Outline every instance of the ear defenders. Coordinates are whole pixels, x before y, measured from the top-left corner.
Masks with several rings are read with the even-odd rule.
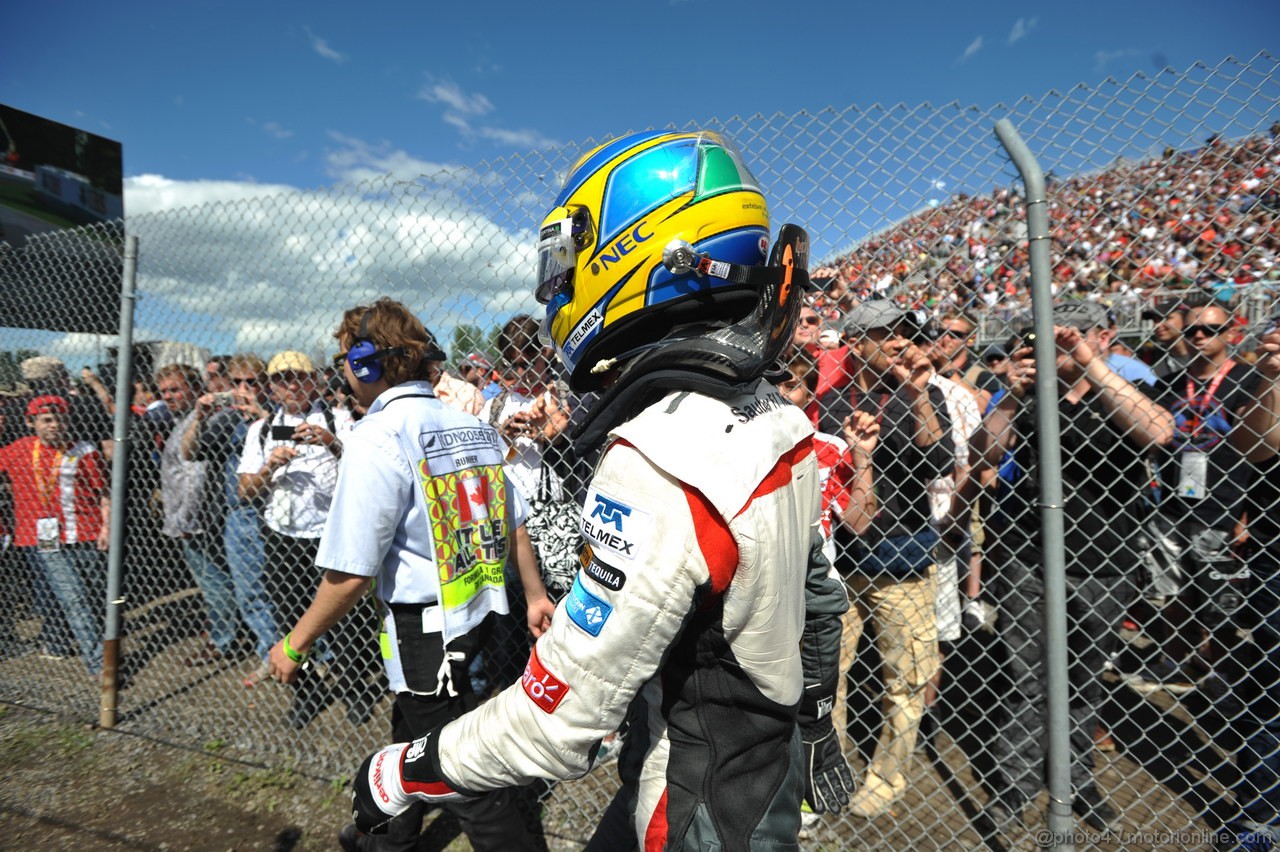
[[[383,377],[385,370],[381,359],[387,356],[405,354],[403,347],[395,347],[379,349],[369,337],[368,326],[373,309],[369,309],[362,317],[355,341],[347,353],[346,359],[353,375],[361,384],[373,384]]]

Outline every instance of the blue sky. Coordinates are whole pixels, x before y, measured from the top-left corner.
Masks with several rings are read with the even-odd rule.
[[[159,175],[178,181],[246,181],[308,188],[418,164],[465,164],[557,143],[571,143],[653,125],[857,105],[956,101],[983,106],[1168,65],[1180,70],[1196,62],[1280,52],[1280,3],[1227,1],[1208,13],[1203,2],[1049,4],[1002,2],[960,4],[726,0],[570,4],[484,3],[185,2],[56,2],[11,4],[4,17],[4,50],[0,52],[0,101],[122,141],[126,176]]]
[[[562,164],[587,142],[653,126],[685,127],[711,121],[747,132],[783,116],[920,104],[991,107],[1139,74],[1280,53],[1280,2],[1225,2],[1208,13],[1203,2],[947,3],[685,0],[564,4],[490,3],[172,2],[51,2],[10,4],[3,15],[0,102],[120,141],[124,148],[125,210],[143,243],[139,338],[181,340],[218,351],[271,351],[284,345],[323,353],[338,305],[385,292],[415,301],[432,327],[446,337],[458,323],[531,309],[532,231],[547,203],[522,185],[486,187],[487,201],[464,210],[430,188],[382,202],[310,196],[296,192],[395,174],[403,179],[447,169],[456,174],[504,157]],[[827,204],[834,188],[806,182],[810,151],[786,149],[785,133],[776,140],[774,163],[793,164],[801,176],[761,175],[775,212],[809,226],[819,258],[951,191],[987,191],[1000,178],[942,150],[954,141],[936,124],[917,127],[908,110],[880,112],[896,135],[862,137],[871,150],[844,149],[835,190],[867,202],[855,211]],[[1103,122],[1061,127],[1094,161],[1057,149],[1050,163],[1096,168],[1116,153],[1141,156],[1157,139],[1145,136],[1133,150],[1117,149],[1123,129]],[[63,355],[69,364],[100,361],[104,337],[0,330],[0,349],[28,346]],[[247,198],[274,198],[272,225],[265,231],[231,205],[207,215],[153,220],[138,214]],[[1180,144],[1195,144],[1219,118],[1160,116],[1146,130],[1183,125]],[[422,282],[466,281],[465,293],[441,294]],[[769,176],[791,193],[778,201]],[[1096,147],[1088,135],[1116,132]],[[974,132],[991,149],[986,125]]]

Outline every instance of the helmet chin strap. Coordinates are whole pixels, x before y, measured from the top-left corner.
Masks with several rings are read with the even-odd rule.
[[[793,269],[771,265],[767,266],[746,266],[730,262],[714,260],[706,252],[697,253],[687,241],[677,239],[670,242],[663,250],[663,265],[676,276],[691,273],[699,277],[709,276],[723,279],[735,284],[751,287],[759,292],[769,283],[781,284],[784,277],[789,277],[794,273]],[[804,273],[802,288],[808,289],[808,276],[806,270],[799,270]]]

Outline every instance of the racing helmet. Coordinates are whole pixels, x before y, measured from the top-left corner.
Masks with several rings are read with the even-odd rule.
[[[586,153],[573,167],[539,231],[536,299],[547,307],[540,331],[544,342],[554,347],[576,392],[600,388],[605,368],[682,328],[697,324],[737,322],[751,312],[758,300],[759,283],[746,272],[764,265],[769,255],[769,220],[765,197],[732,142],[715,132],[646,131],[614,139]]]

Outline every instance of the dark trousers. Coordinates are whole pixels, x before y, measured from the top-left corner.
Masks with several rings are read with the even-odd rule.
[[[465,801],[448,803],[441,806],[457,818],[475,852],[540,852],[546,848],[532,803],[533,798],[528,788],[504,788]],[[408,742],[477,707],[479,701],[470,690],[463,668],[452,679],[460,695],[438,697],[417,695],[406,692],[397,694],[392,713],[392,737],[394,742]],[[426,809],[425,804],[417,804],[389,822],[387,833],[377,837],[377,848],[386,852],[394,850],[412,850],[421,831]]]
[[[1044,586],[1040,568],[1010,559],[1000,562],[993,587],[999,609],[998,636],[1005,649],[1010,690],[1001,713],[993,753],[1003,775],[1004,789],[1014,788],[1030,799],[1035,797],[1044,786],[1045,733]],[[1136,583],[1128,576],[1067,576],[1066,590],[1071,764],[1071,782],[1076,791],[1093,784],[1093,735],[1099,721],[1098,710],[1102,695],[1101,672],[1118,642],[1117,627],[1137,593]]]
[[[1280,824],[1280,552],[1280,541],[1271,543],[1252,566],[1262,583],[1251,597],[1250,604],[1261,618],[1261,623],[1252,633],[1256,651],[1250,665],[1233,679],[1231,685],[1232,702],[1239,710],[1236,723],[1244,738],[1244,744],[1237,754],[1237,762],[1243,776],[1233,791],[1238,804],[1251,819],[1266,824]]]
[[[384,687],[370,679],[381,670],[378,636],[379,622],[368,598],[360,600],[317,644],[315,651],[320,662],[328,663],[334,689],[347,703],[374,702]],[[312,601],[323,572],[315,563],[319,540],[290,537],[266,528],[264,538],[266,561],[263,580],[267,594],[284,630],[290,630]],[[295,695],[298,700],[321,705],[328,702],[314,673],[307,673],[296,684]],[[310,707],[311,713],[319,712],[319,706]]]

